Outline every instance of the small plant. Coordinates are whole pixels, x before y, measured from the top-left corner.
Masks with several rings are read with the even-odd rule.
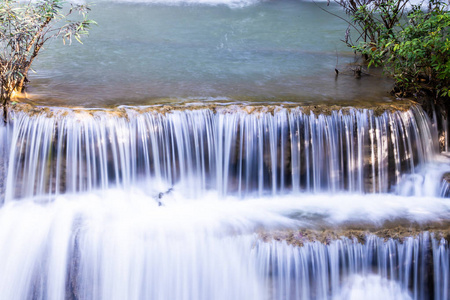
[[[45,0],[31,1],[26,3],[16,0],[3,0],[0,4],[0,76],[1,91],[0,99],[4,109],[4,120],[7,121],[7,107],[14,93],[19,93],[23,92],[31,66],[46,42],[51,39],[61,37],[64,43],[71,43],[73,38],[81,43],[81,37],[88,34],[89,30],[95,21],[87,19],[87,13],[90,9],[85,5],[65,5],[64,0]],[[68,19],[73,16],[75,20]]]

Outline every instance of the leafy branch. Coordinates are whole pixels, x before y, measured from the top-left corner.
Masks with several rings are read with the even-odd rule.
[[[41,0],[24,3],[17,0],[3,0],[0,4],[0,50],[0,81],[1,87],[0,100],[3,105],[5,122],[7,118],[7,107],[13,94],[23,92],[25,85],[28,81],[27,76],[33,62],[43,48],[44,44],[51,39],[61,38],[63,42],[71,44],[73,39],[81,43],[82,36],[87,35],[91,28],[96,22],[87,18],[90,8],[86,5],[66,4],[64,0]]]

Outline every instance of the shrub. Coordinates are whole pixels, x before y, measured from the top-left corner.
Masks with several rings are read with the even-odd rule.
[[[87,34],[94,21],[87,19],[86,15],[90,8],[85,5],[65,5],[64,0],[46,0],[30,1],[25,3],[17,0],[3,0],[0,4],[0,76],[1,91],[0,99],[4,109],[4,116],[6,121],[7,106],[14,92],[22,92],[27,81],[27,75],[33,62],[36,58],[46,42],[50,39],[60,37],[65,42],[71,43],[73,38],[81,43],[81,36]],[[75,17],[75,20],[69,20],[68,17]]]
[[[381,35],[385,32],[391,32],[395,26],[397,26],[404,15],[406,7],[410,0],[335,0],[335,2],[343,8],[346,14],[350,16],[351,22],[346,34],[344,41],[351,47],[355,46],[360,42],[376,43]],[[358,34],[357,38],[352,42],[352,35],[350,35],[350,27],[352,27]]]
[[[404,94],[412,94],[424,89],[432,90],[436,97],[450,97],[450,43],[449,39],[450,21],[450,15],[445,4],[438,2],[431,2],[427,11],[423,10],[418,7],[414,7],[403,21],[398,23],[392,30],[382,30],[376,42],[363,42],[354,48],[358,51],[367,55],[370,65],[383,66],[394,78],[398,89]]]

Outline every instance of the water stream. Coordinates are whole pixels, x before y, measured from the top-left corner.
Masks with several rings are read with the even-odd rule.
[[[405,111],[395,110],[378,114],[366,109],[344,109],[327,114],[316,114],[297,107],[290,108],[259,106],[220,105],[213,108],[195,107],[166,111],[164,107],[125,107],[113,110],[98,110],[47,108],[11,111],[9,124],[1,128],[2,148],[2,198],[4,203],[0,211],[0,299],[357,299],[382,295],[387,299],[448,299],[449,256],[448,240],[427,232],[403,239],[384,239],[367,233],[363,241],[344,237],[324,243],[310,239],[301,247],[291,245],[282,240],[263,241],[259,233],[277,230],[337,228],[350,223],[377,227],[389,221],[406,220],[412,223],[449,222],[450,202],[440,196],[444,188],[440,179],[450,168],[448,158],[438,154],[432,137],[436,134],[427,116],[416,105]]]
[[[450,170],[450,157],[440,153],[436,125],[419,106],[405,100],[396,101],[388,96],[390,81],[374,73],[358,80],[347,67],[355,58],[340,41],[347,24],[322,11],[319,7],[341,14],[338,6],[303,1],[211,0],[163,0],[121,1],[103,0],[94,5],[91,16],[99,23],[84,44],[67,47],[52,42],[34,66],[38,72],[30,76],[29,100],[41,106],[11,105],[8,123],[0,127],[0,300],[143,300],[269,300],[450,299],[450,251],[449,247],[450,185],[444,177]],[[336,79],[334,67],[342,71]]]
[[[80,192],[117,187],[127,188],[143,181],[162,182],[169,188],[175,184],[198,187],[191,192],[197,195],[206,189],[217,189],[222,195],[235,194],[241,197],[253,195],[279,194],[305,192],[391,192],[393,185],[399,184],[405,173],[415,173],[415,169],[432,160],[437,150],[431,141],[436,139],[427,117],[420,108],[414,106],[408,111],[385,112],[378,117],[370,110],[333,111],[330,115],[307,113],[298,108],[288,109],[275,106],[273,113],[262,107],[249,114],[245,107],[230,105],[213,109],[175,110],[166,114],[155,111],[142,111],[125,107],[118,115],[113,111],[55,110],[49,118],[45,112],[31,116],[24,112],[13,113],[9,126],[12,133],[10,141],[13,145],[9,160],[11,164],[8,173],[6,201],[18,197],[27,197],[35,195],[57,195],[63,192]]]

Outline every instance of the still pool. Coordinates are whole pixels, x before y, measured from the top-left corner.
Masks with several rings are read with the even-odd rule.
[[[193,99],[204,101],[212,101],[232,99],[239,101],[318,101],[387,98],[392,82],[378,74],[355,79],[350,64],[355,62],[354,53],[342,42],[348,24],[323,10],[345,17],[339,6],[322,2],[284,0],[280,1],[236,1],[228,0],[184,2],[158,0],[154,1],[122,2],[100,0],[93,5],[90,17],[98,22],[82,45],[74,41],[70,47],[57,40],[48,45],[33,67],[37,72],[30,75],[31,86],[28,90],[30,98],[40,103],[53,105],[112,106],[121,104],[144,105],[165,101]],[[339,78],[335,77],[335,67],[340,70]]]

